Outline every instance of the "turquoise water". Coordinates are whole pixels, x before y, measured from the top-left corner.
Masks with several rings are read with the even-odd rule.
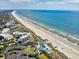
[[[64,11],[50,10],[17,10],[18,13],[26,17],[32,19],[30,20],[38,21],[36,22],[41,23],[51,28],[55,28],[60,30],[66,32],[73,34],[79,35],[79,11]]]

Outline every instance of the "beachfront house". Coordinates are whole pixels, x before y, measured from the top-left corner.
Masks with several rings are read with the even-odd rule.
[[[13,33],[16,38],[17,43],[21,43],[24,44],[31,41],[32,40],[32,36],[31,33],[23,32],[17,32],[19,31]]]
[[[13,33],[13,34],[16,38],[17,39],[22,36],[27,34],[27,32],[22,32],[16,31],[14,32]]]
[[[46,53],[51,54],[53,52],[49,46],[48,46],[46,42],[42,41],[40,41],[39,40],[38,45],[42,46],[38,49],[40,52],[48,52]]]
[[[20,37],[17,41],[17,42],[21,42],[21,43],[25,44],[29,42],[31,42],[32,38],[31,34],[29,33],[27,33],[27,34]]]

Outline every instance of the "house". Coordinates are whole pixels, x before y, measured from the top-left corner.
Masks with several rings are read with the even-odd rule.
[[[31,33],[27,33],[27,34],[20,37],[17,41],[17,42],[21,42],[23,44],[27,44],[25,43],[31,42],[32,38],[32,37]]]
[[[9,34],[10,33],[10,29],[8,28],[4,28],[1,33],[4,34]]]
[[[14,24],[16,24],[15,21],[11,20],[10,20],[4,24],[8,27]]]
[[[26,32],[22,32],[16,31],[17,32],[13,32],[13,34],[17,39],[22,36],[28,34]]]
[[[23,32],[15,31],[17,32],[13,32],[13,34],[16,38],[17,43],[23,43],[24,44],[31,41],[32,39],[32,37],[31,33]]]
[[[12,22],[7,22],[5,25],[6,28],[14,29],[19,28],[21,28],[21,25],[11,21]]]
[[[39,41],[38,44],[38,45],[42,46],[38,49],[40,52],[47,52],[49,55],[52,51],[53,52],[50,47],[46,44],[47,43],[43,41]]]
[[[12,22],[8,22],[4,25],[9,28],[10,27],[14,26],[15,24]]]
[[[21,27],[21,25],[19,24],[15,24],[15,25],[10,27],[10,29],[20,29]]]
[[[9,34],[0,34],[1,41],[9,40],[13,38],[13,36]]]

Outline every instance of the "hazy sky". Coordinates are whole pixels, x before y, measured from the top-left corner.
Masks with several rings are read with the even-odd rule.
[[[0,0],[0,9],[23,9],[21,8],[26,9],[46,9],[59,10],[79,10],[79,0]]]

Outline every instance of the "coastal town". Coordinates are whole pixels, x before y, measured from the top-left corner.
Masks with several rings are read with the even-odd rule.
[[[23,25],[18,21],[16,20],[18,19],[14,18],[12,14],[11,15],[12,11],[4,11],[0,12],[0,59],[70,59],[61,52],[56,49],[56,47],[52,47],[54,46],[49,41],[48,39],[43,39],[39,36],[38,36],[32,31]]]

